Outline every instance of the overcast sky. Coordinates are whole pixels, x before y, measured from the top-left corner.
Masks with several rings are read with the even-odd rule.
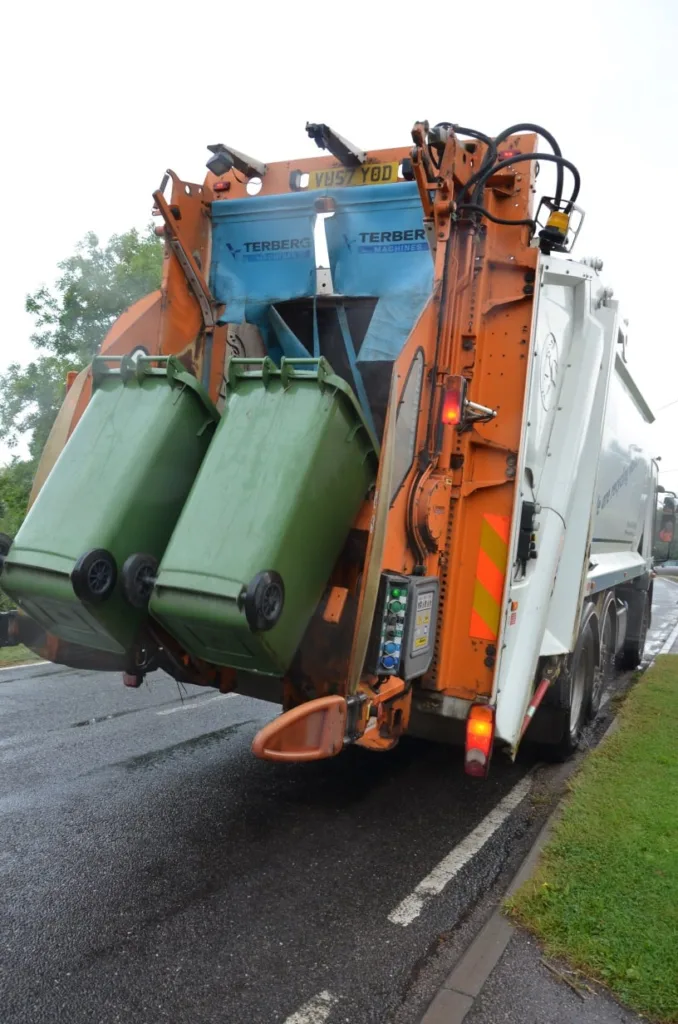
[[[118,2],[110,4],[37,1],[4,11],[4,53],[0,70],[3,106],[0,179],[2,203],[0,372],[12,360],[29,361],[31,321],[23,310],[26,293],[54,279],[57,265],[89,229],[103,238],[149,221],[152,192],[169,166],[187,180],[203,181],[207,143],[226,142],[267,162],[318,153],[303,131],[306,120],[325,121],[365,149],[409,144],[411,125],[418,119],[454,121],[493,134],[520,120],[536,121],[548,128],[583,175],[580,202],[588,213],[574,256],[598,255],[606,261],[604,274],[630,321],[629,367],[655,410],[678,397],[678,349],[675,322],[676,178],[678,174],[678,3],[674,0],[605,0],[429,5],[363,2],[272,4]],[[658,414],[656,453],[663,455],[664,484],[678,487],[678,404]]]

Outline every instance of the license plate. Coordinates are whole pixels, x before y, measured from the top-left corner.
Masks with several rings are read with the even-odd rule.
[[[365,185],[387,184],[397,182],[399,162],[395,161],[381,164],[366,164],[356,168],[335,168],[324,170],[310,171],[308,189],[318,189]]]

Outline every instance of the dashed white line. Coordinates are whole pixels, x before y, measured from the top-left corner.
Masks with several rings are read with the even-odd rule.
[[[210,703],[235,696],[233,693],[227,693],[223,694],[219,694],[213,697],[206,699],[200,699],[186,702],[179,706],[156,712],[157,716],[164,716],[179,712],[187,711],[200,708]]]
[[[310,1000],[294,1013],[285,1020],[284,1024],[324,1024],[328,1017],[334,1005],[338,1002],[338,998],[328,991],[324,990]]]
[[[417,886],[387,917],[390,922],[397,925],[408,926],[419,916],[426,903],[441,892],[459,872],[478,852],[504,822],[530,791],[531,780],[528,775],[516,785],[466,838],[455,847]]]

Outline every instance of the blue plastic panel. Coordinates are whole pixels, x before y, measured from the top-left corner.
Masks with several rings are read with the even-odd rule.
[[[332,198],[337,211],[324,222],[335,293],[350,296],[370,296],[379,298],[358,361],[395,360],[430,295],[433,281],[433,265],[423,226],[421,204],[415,183],[405,182],[389,185],[331,189],[215,202],[211,205],[213,222],[211,287],[217,301],[227,304],[222,320],[234,323],[246,319],[259,325],[271,355],[295,355],[300,347],[278,321],[271,325],[270,304],[314,295],[316,290],[316,264],[313,234],[316,219],[315,204],[318,199]]]
[[[360,351],[359,362],[394,360],[400,352],[431,292],[433,281],[433,263],[423,226],[421,203],[415,183],[405,182],[387,186],[371,186],[331,191],[338,206],[335,215],[324,222],[335,291],[342,294],[380,297]]]
[[[213,235],[212,240],[211,288],[217,301],[227,305],[223,320],[237,323],[244,319],[246,306],[314,295],[316,286],[316,266],[313,233],[316,215],[314,206],[316,194],[297,193],[284,195],[220,201],[212,204]]]
[[[383,296],[397,292],[430,292],[432,286],[433,264],[423,226],[421,205],[416,183],[405,182],[386,186],[370,186],[329,191],[337,206],[336,213],[324,222],[335,292],[348,295]]]

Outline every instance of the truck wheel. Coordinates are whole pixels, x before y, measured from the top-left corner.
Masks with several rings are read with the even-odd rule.
[[[636,638],[625,641],[623,649],[618,656],[616,662],[618,669],[627,671],[636,669],[641,664],[650,622],[651,598],[651,591],[643,597],[643,605],[640,635]]]
[[[71,581],[73,589],[77,597],[84,602],[92,604],[102,603],[108,599],[113,591],[117,580],[117,568],[114,557],[106,549],[94,549],[81,556],[76,563],[71,573]]]
[[[594,720],[600,710],[601,700],[606,688],[613,678],[615,669],[616,623],[613,607],[613,601],[609,601],[604,614],[601,632],[599,665],[594,669],[593,682],[588,706],[587,719]]]
[[[566,668],[562,670],[553,686],[547,693],[537,714],[540,718],[538,732],[544,758],[554,761],[564,761],[575,752],[579,744],[590,704],[596,665],[596,638],[589,618],[581,631],[574,651]]]
[[[158,571],[158,562],[153,556],[140,553],[136,553],[126,559],[121,572],[121,581],[124,598],[133,608],[142,610],[147,608]]]

